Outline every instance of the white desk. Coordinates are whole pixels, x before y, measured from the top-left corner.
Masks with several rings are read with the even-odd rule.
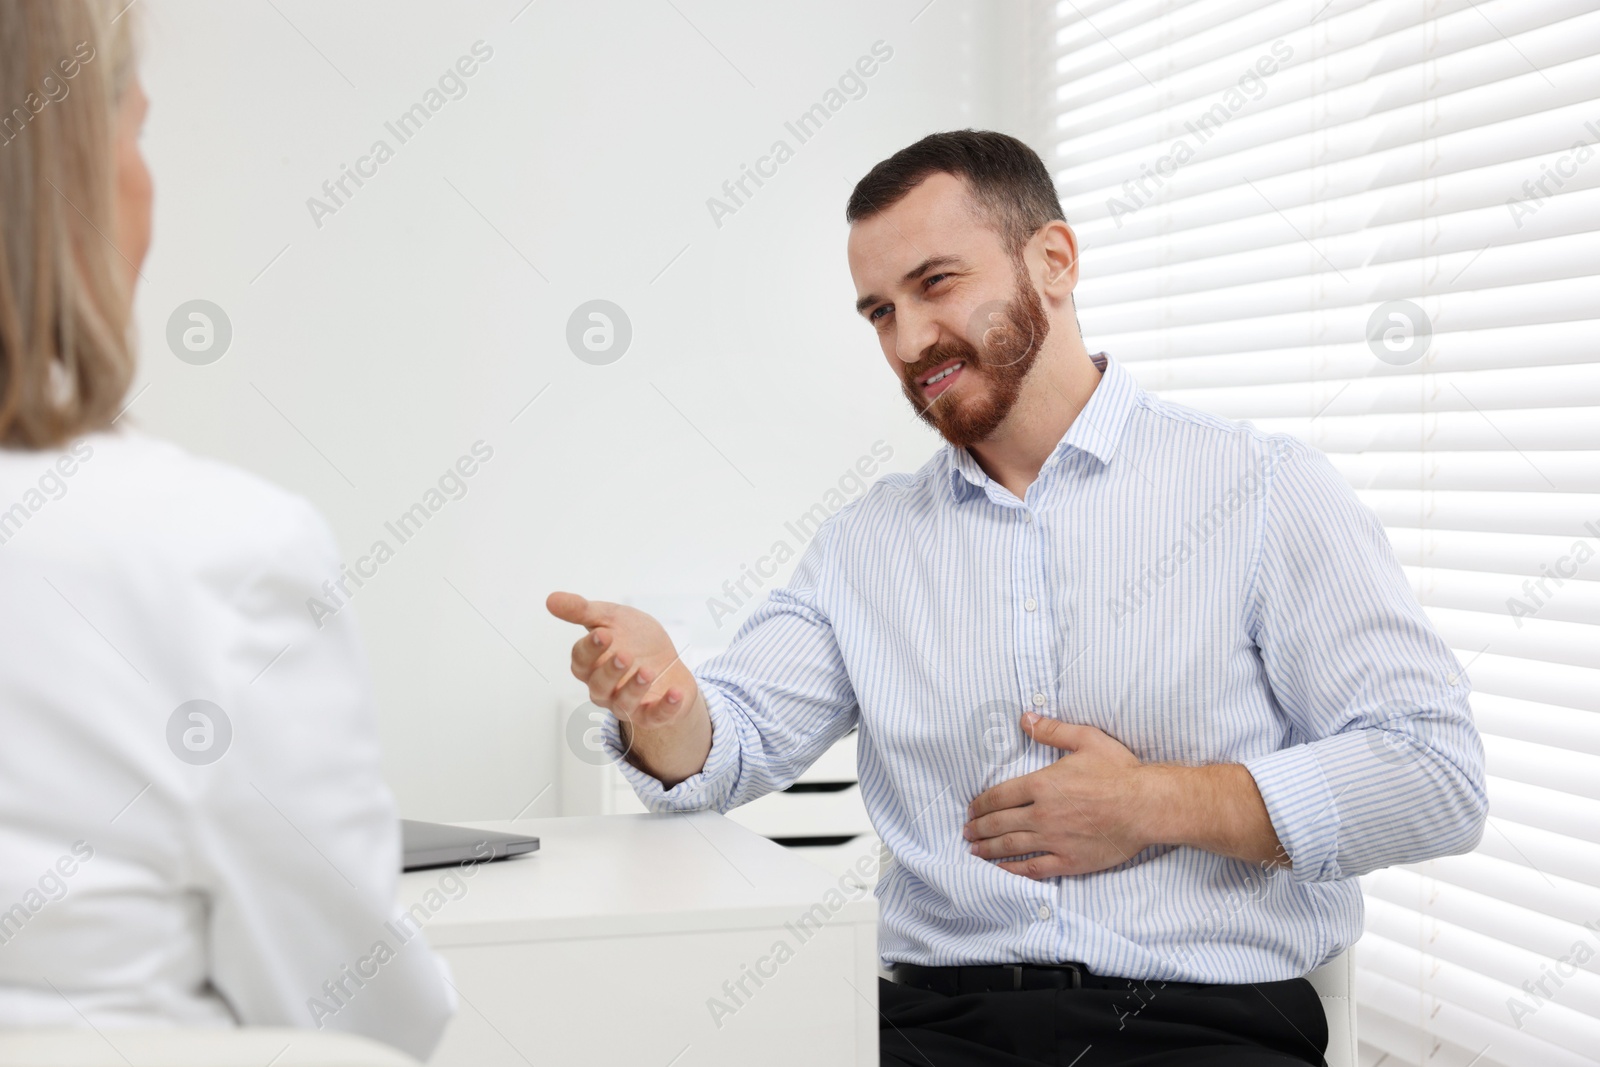
[[[530,856],[479,866],[458,881],[456,868],[414,872],[402,878],[402,908],[423,902],[427,939],[450,963],[462,1005],[430,1063],[444,1067],[518,1067],[579,1064],[667,1067],[845,1064],[877,1067],[876,901],[856,889],[720,815],[627,815],[471,824],[539,835],[542,849]]]

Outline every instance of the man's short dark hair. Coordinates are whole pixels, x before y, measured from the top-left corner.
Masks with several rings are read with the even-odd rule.
[[[1019,256],[1025,243],[1050,220],[1065,220],[1053,182],[1043,160],[1022,141],[1001,133],[968,129],[931,134],[875,165],[855,186],[846,209],[846,222],[854,223],[888,209],[934,173],[947,173],[964,178],[975,200],[988,215],[1012,256]]]

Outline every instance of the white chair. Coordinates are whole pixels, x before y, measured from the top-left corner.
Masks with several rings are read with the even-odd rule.
[[[270,1063],[274,1067],[419,1067],[416,1061],[385,1045],[354,1036],[286,1028],[189,1029],[166,1029],[93,1031],[53,1029],[0,1030],[0,1067],[263,1067]]]
[[[1325,1057],[1328,1067],[1357,1067],[1356,1009],[1353,995],[1354,981],[1354,960],[1348,949],[1306,976],[1318,993],[1327,1018],[1329,1042]]]

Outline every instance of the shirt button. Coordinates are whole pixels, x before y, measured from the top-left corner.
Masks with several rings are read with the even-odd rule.
[[[1029,612],[1035,611],[1037,607],[1037,601],[1031,597],[1027,597],[1024,603],[1025,610]]]
[[[1030,512],[1024,511],[1022,515],[1024,522],[1030,523],[1033,521],[1033,517]]]
[[[1046,704],[1046,698],[1044,694],[1040,693],[1035,693],[1032,698],[1035,706],[1042,707]]]
[[[1036,913],[1040,921],[1046,921],[1050,918],[1051,912],[1050,908],[1046,905],[1040,904]]]

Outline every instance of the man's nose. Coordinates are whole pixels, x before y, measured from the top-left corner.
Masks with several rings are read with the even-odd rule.
[[[904,363],[913,364],[921,360],[925,354],[938,340],[939,330],[937,323],[930,317],[920,317],[913,314],[908,316],[897,315],[896,330],[896,356]]]

